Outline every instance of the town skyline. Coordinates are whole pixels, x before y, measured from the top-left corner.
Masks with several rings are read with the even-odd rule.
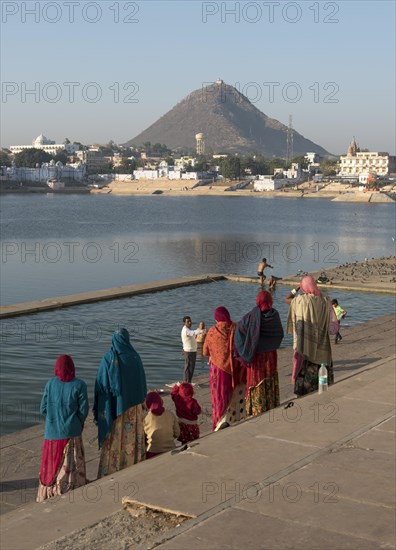
[[[343,154],[354,134],[362,148],[395,154],[394,120],[395,56],[393,45],[395,5],[390,2],[160,2],[53,2],[45,4],[32,2],[2,2],[2,114],[1,145],[27,144],[41,132],[58,142],[67,138],[84,143],[124,143],[147,128],[194,90],[204,87],[220,78],[240,91],[264,114],[286,125],[292,115],[294,129],[335,155]]]

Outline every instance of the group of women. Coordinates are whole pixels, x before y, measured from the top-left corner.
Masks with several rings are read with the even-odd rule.
[[[216,430],[240,420],[246,416],[255,416],[280,405],[279,383],[277,365],[277,352],[285,335],[278,311],[273,308],[272,295],[267,291],[260,291],[256,299],[256,306],[237,323],[232,322],[228,310],[224,307],[217,308],[213,314],[217,324],[208,330],[203,349],[203,354],[209,356],[210,372],[210,384],[212,407],[212,429]],[[290,306],[287,322],[287,332],[293,334],[293,356],[292,379],[295,395],[299,397],[318,389],[318,372],[321,364],[325,363],[328,371],[328,383],[332,384],[334,379],[330,340],[330,336],[336,329],[336,321],[330,300],[321,293],[314,278],[306,275],[302,280],[300,286],[289,293],[285,300]]]
[[[279,314],[272,304],[272,295],[267,291],[261,291],[256,298],[256,306],[237,323],[233,322],[226,307],[218,307],[213,314],[217,324],[208,330],[203,348],[203,354],[209,357],[212,412],[212,429],[216,430],[250,416],[259,414],[280,405],[277,359],[277,351],[282,341],[284,334]],[[98,431],[98,442],[101,450],[98,477],[110,474],[143,460],[147,456],[144,426],[145,407],[157,414],[159,405],[147,393],[146,378],[141,358],[131,344],[128,331],[122,328],[113,335],[111,348],[102,358],[96,378],[93,412]],[[74,363],[70,356],[62,355],[56,360],[55,375],[46,385],[40,409],[46,420],[39,486],[37,500],[42,501],[87,483],[82,433],[89,408],[86,383],[75,377]],[[317,390],[319,365],[323,362],[327,364],[329,384],[333,383],[333,374],[329,333],[332,304],[320,292],[313,277],[307,276],[302,280],[299,288],[292,291],[285,300],[290,306],[286,330],[293,333],[293,362],[292,379],[296,396]],[[303,293],[296,296],[299,289]]]

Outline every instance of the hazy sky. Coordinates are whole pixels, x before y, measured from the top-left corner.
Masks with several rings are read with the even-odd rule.
[[[361,147],[395,154],[395,1],[361,1],[237,2],[165,1],[71,1],[2,1],[1,76],[2,80],[1,127],[1,146],[29,144],[40,132],[60,143],[65,138],[86,143],[124,142],[141,132],[191,92],[219,78],[239,89],[265,114],[287,124],[291,114],[295,130],[335,154],[344,154],[353,134]]]

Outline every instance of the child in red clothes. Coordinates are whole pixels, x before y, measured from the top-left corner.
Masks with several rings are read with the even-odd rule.
[[[171,395],[174,402],[179,423],[180,429],[180,435],[178,439],[183,444],[199,438],[200,434],[199,426],[197,422],[198,416],[201,412],[201,407],[195,398],[193,398],[194,391],[192,386],[190,383],[184,382],[179,385],[175,384],[171,391]]]

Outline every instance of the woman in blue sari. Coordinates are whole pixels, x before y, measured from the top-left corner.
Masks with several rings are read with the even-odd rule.
[[[95,383],[94,418],[98,428],[98,441],[101,452],[98,473],[99,478],[137,463],[145,458],[145,436],[143,426],[143,404],[147,393],[146,378],[142,362],[139,355],[130,343],[128,330],[123,328],[113,334],[111,350],[104,354],[99,367]]]

